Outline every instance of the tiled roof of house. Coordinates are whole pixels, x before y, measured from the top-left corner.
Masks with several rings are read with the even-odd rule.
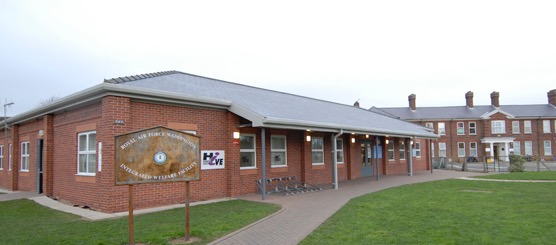
[[[426,128],[352,106],[302,96],[254,87],[175,71],[164,72],[117,78],[105,80],[106,83],[114,84],[123,88],[138,89],[179,94],[184,97],[210,98],[231,102],[230,111],[253,122],[253,126],[264,127],[276,127],[303,128],[327,131],[335,131],[342,130],[361,133],[433,138],[438,137]]]
[[[541,104],[537,105],[500,105],[499,109],[489,105],[481,105],[470,108],[466,106],[431,107],[417,107],[416,110],[412,110],[408,107],[382,108],[373,107],[368,110],[386,115],[390,115],[401,120],[423,120],[428,119],[432,120],[453,119],[477,119],[484,115],[496,110],[504,112],[518,118],[545,117],[552,117],[556,118],[556,107],[549,104]]]

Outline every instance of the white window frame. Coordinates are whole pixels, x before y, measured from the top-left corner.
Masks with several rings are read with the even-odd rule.
[[[0,145],[0,170],[3,170],[4,168],[4,146],[2,145]]]
[[[271,167],[286,167],[288,166],[287,161],[287,139],[285,135],[271,135],[271,156],[273,156],[273,153],[283,153],[284,155],[284,164],[280,165],[277,165],[273,164],[274,160],[273,158],[271,162]],[[280,149],[276,148],[275,147],[273,143],[275,141],[272,139],[283,139],[284,143],[284,149]]]
[[[418,158],[422,157],[421,156],[421,151],[420,142],[416,142],[414,143],[415,147],[414,145],[415,156]]]
[[[393,142],[389,142],[389,144],[387,146],[387,155],[388,161],[394,161],[395,159],[395,146]]]
[[[456,122],[457,128],[457,135],[465,135],[465,123],[463,122]]]
[[[398,152],[399,150],[399,159],[401,160],[405,160],[406,158],[405,145],[405,141],[401,140],[400,139],[398,146],[399,144]]]
[[[505,121],[503,120],[494,120],[492,121],[491,122],[491,133],[494,134],[505,134],[506,132],[505,125]]]
[[[446,135],[446,131],[445,124],[444,122],[438,122],[438,135]]]
[[[512,121],[512,133],[515,134],[520,134],[520,122],[518,121]]]
[[[257,161],[256,160],[257,156],[256,151],[257,146],[256,139],[256,135],[254,134],[240,134],[240,169],[256,169],[257,165]],[[253,153],[253,166],[241,166],[241,153]],[[242,149],[241,146],[241,137],[252,137],[253,139],[253,148],[251,149]]]
[[[544,140],[543,147],[544,145],[544,156],[552,156],[551,141],[552,140]]]
[[[525,155],[528,156],[532,156],[533,154],[533,148],[532,141],[525,141]]]
[[[477,129],[476,131],[477,126],[476,122],[469,122],[469,135],[476,135],[477,133]]]
[[[337,159],[337,164],[344,164],[345,157],[344,156],[344,140],[340,138],[336,139],[336,141],[337,146],[336,149],[337,154],[337,158],[340,158],[341,155],[341,161]],[[340,147],[341,145],[341,149]]]
[[[97,150],[97,148],[96,131],[86,131],[88,132],[84,132],[78,133],[77,138],[77,152],[78,150],[77,159],[77,175],[90,176],[95,176],[96,174],[97,165],[98,157],[96,156]],[[86,155],[87,162],[86,167],[87,170],[83,171],[81,171],[80,166],[80,156],[82,155]],[[92,164],[95,164],[95,167],[93,168],[93,172],[88,172],[89,166],[89,155],[91,155],[94,154],[95,156],[95,162]],[[80,148],[80,137],[82,136],[86,136],[86,143],[85,150],[81,151]],[[89,150],[90,146],[89,145],[89,137],[94,134],[95,135],[94,150]]]
[[[444,142],[439,142],[438,144],[439,152],[438,156],[441,157],[447,157],[446,143]]]
[[[475,142],[469,142],[469,156],[473,157],[477,157],[478,156],[477,143]]]
[[[518,141],[514,141],[513,144],[514,154],[517,155],[521,155],[521,143]]]
[[[324,165],[324,138],[322,137],[313,137],[311,143],[312,155],[311,157],[312,161],[312,165]],[[322,157],[322,162],[313,162],[313,154],[315,154],[316,153],[321,153]],[[315,144],[314,146],[313,141],[316,141],[319,140],[321,141],[322,149],[314,148]]]
[[[532,126],[531,121],[527,120],[525,121],[524,122],[524,134],[532,134]]]
[[[458,151],[458,157],[465,157],[466,155],[466,151],[465,142],[459,142],[457,143]],[[463,148],[462,148],[459,146],[463,146]]]
[[[21,148],[20,146],[20,171],[23,172],[29,172],[29,162],[30,156],[29,149],[30,143],[29,141],[25,141],[20,143]]]
[[[551,133],[551,125],[550,120],[543,120],[543,133]]]
[[[425,125],[425,127],[432,129],[434,129],[434,123],[432,122],[426,122]]]

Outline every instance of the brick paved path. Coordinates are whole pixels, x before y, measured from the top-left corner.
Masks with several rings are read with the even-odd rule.
[[[339,190],[330,189],[318,192],[295,195],[291,196],[267,195],[267,200],[262,202],[279,204],[283,207],[279,212],[273,215],[211,243],[220,245],[231,244],[237,245],[242,244],[297,244],[351,199],[361,195],[401,185],[445,179],[482,175],[482,173],[463,172],[440,170],[435,170],[433,174],[429,172],[421,172],[417,173],[413,176],[398,175],[394,176],[382,176],[378,182],[375,177],[367,177],[339,183]],[[261,195],[249,195],[240,198],[253,201],[261,201]]]

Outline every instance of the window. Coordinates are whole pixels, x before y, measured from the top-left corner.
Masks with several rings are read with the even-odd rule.
[[[324,153],[324,147],[323,138],[315,137],[312,140],[312,164],[324,164],[324,156],[323,151]]]
[[[515,156],[516,155],[521,155],[521,146],[519,141],[515,141],[514,143],[513,141],[513,147]]]
[[[400,141],[399,144],[399,159],[401,160],[405,160],[405,146],[404,141]]]
[[[336,139],[336,143],[337,159],[337,163],[344,163],[344,158],[343,143],[343,139]]]
[[[478,153],[477,155],[477,143],[475,142],[470,142],[469,145],[470,146],[470,150],[468,151],[470,151],[469,155],[475,157],[477,157]]]
[[[4,156],[3,149],[3,145],[0,145],[0,170],[3,170],[4,166],[4,161],[3,163]]]
[[[443,122],[441,123],[440,121],[438,124],[438,134],[440,135],[444,135],[446,134],[445,129],[445,123]]]
[[[247,134],[246,135],[242,134],[241,136],[240,134],[240,159],[241,157],[240,165],[240,169],[243,168],[256,168],[256,140],[255,135],[251,135]]]
[[[533,155],[532,145],[532,141],[525,141],[525,155],[529,155],[529,156]]]
[[[549,140],[545,140],[544,143],[544,156],[552,156],[551,149],[551,141]]]
[[[524,133],[527,134],[531,134],[532,132],[532,130],[531,121],[524,121]]]
[[[461,142],[459,142],[457,143],[458,147],[458,157],[465,157],[466,153],[465,155],[465,143]]]
[[[550,120],[543,120],[543,133],[551,133]]]
[[[512,133],[515,134],[519,134],[520,132],[520,125],[519,121],[512,121]]]
[[[464,122],[457,122],[457,135],[465,135]]]
[[[475,135],[477,134],[476,129],[476,122],[469,122],[469,134],[471,135]]]
[[[446,143],[444,142],[440,142],[438,143],[439,153],[439,157],[446,157]]]
[[[425,125],[427,128],[434,129],[434,124],[432,122],[428,122],[426,123],[425,124]]]
[[[497,121],[492,121],[491,124],[492,127],[491,128],[492,134],[505,134],[505,121],[501,120],[495,120]]]
[[[20,166],[21,166],[20,170],[23,172],[28,172],[29,170],[29,142],[23,142],[22,141],[20,150],[21,152],[21,159]]]
[[[83,175],[94,175],[96,171],[96,160],[97,162],[96,153],[96,131],[89,131],[91,132],[78,133],[78,174]]]
[[[9,144],[8,147],[8,170],[11,171],[12,169],[12,144]]]
[[[392,161],[393,159],[394,161],[394,143],[392,142],[391,141],[389,145],[388,143],[388,160]]]
[[[414,146],[415,157],[420,158],[421,156],[421,152],[420,143],[418,142],[416,142]]]
[[[274,167],[283,166],[287,166],[287,153],[286,140],[286,136],[271,136],[271,165]]]

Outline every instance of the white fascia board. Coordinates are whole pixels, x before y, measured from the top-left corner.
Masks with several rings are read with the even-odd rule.
[[[263,125],[263,120],[266,118],[260,114],[241,106],[236,104],[237,103],[232,103],[228,110],[233,113],[246,119],[252,122],[252,126],[255,127],[262,127]]]
[[[385,136],[402,137],[415,137],[431,139],[436,139],[440,137],[435,134],[431,133],[424,129],[423,132],[406,132],[394,130],[385,130],[370,128],[352,127],[354,126],[324,123],[306,122],[308,121],[273,118],[267,117],[264,122],[264,127],[282,128],[286,128],[304,130],[308,130],[326,132],[332,132],[339,133],[342,129],[344,133],[366,134],[373,135]]]
[[[107,83],[100,84],[70,95],[62,98],[51,103],[23,113],[7,119],[8,124],[15,124],[25,122],[49,114],[61,111],[81,105],[98,101],[99,103],[103,97],[110,95],[120,96],[151,101],[210,108],[223,109],[227,109],[231,105],[231,101],[195,96],[186,96],[179,93],[133,87]]]
[[[511,119],[515,118],[515,116],[507,112],[503,111],[499,109],[496,109],[492,111],[486,113],[479,117],[482,119],[490,119],[491,116],[497,113],[501,113],[507,116],[507,118]]]

